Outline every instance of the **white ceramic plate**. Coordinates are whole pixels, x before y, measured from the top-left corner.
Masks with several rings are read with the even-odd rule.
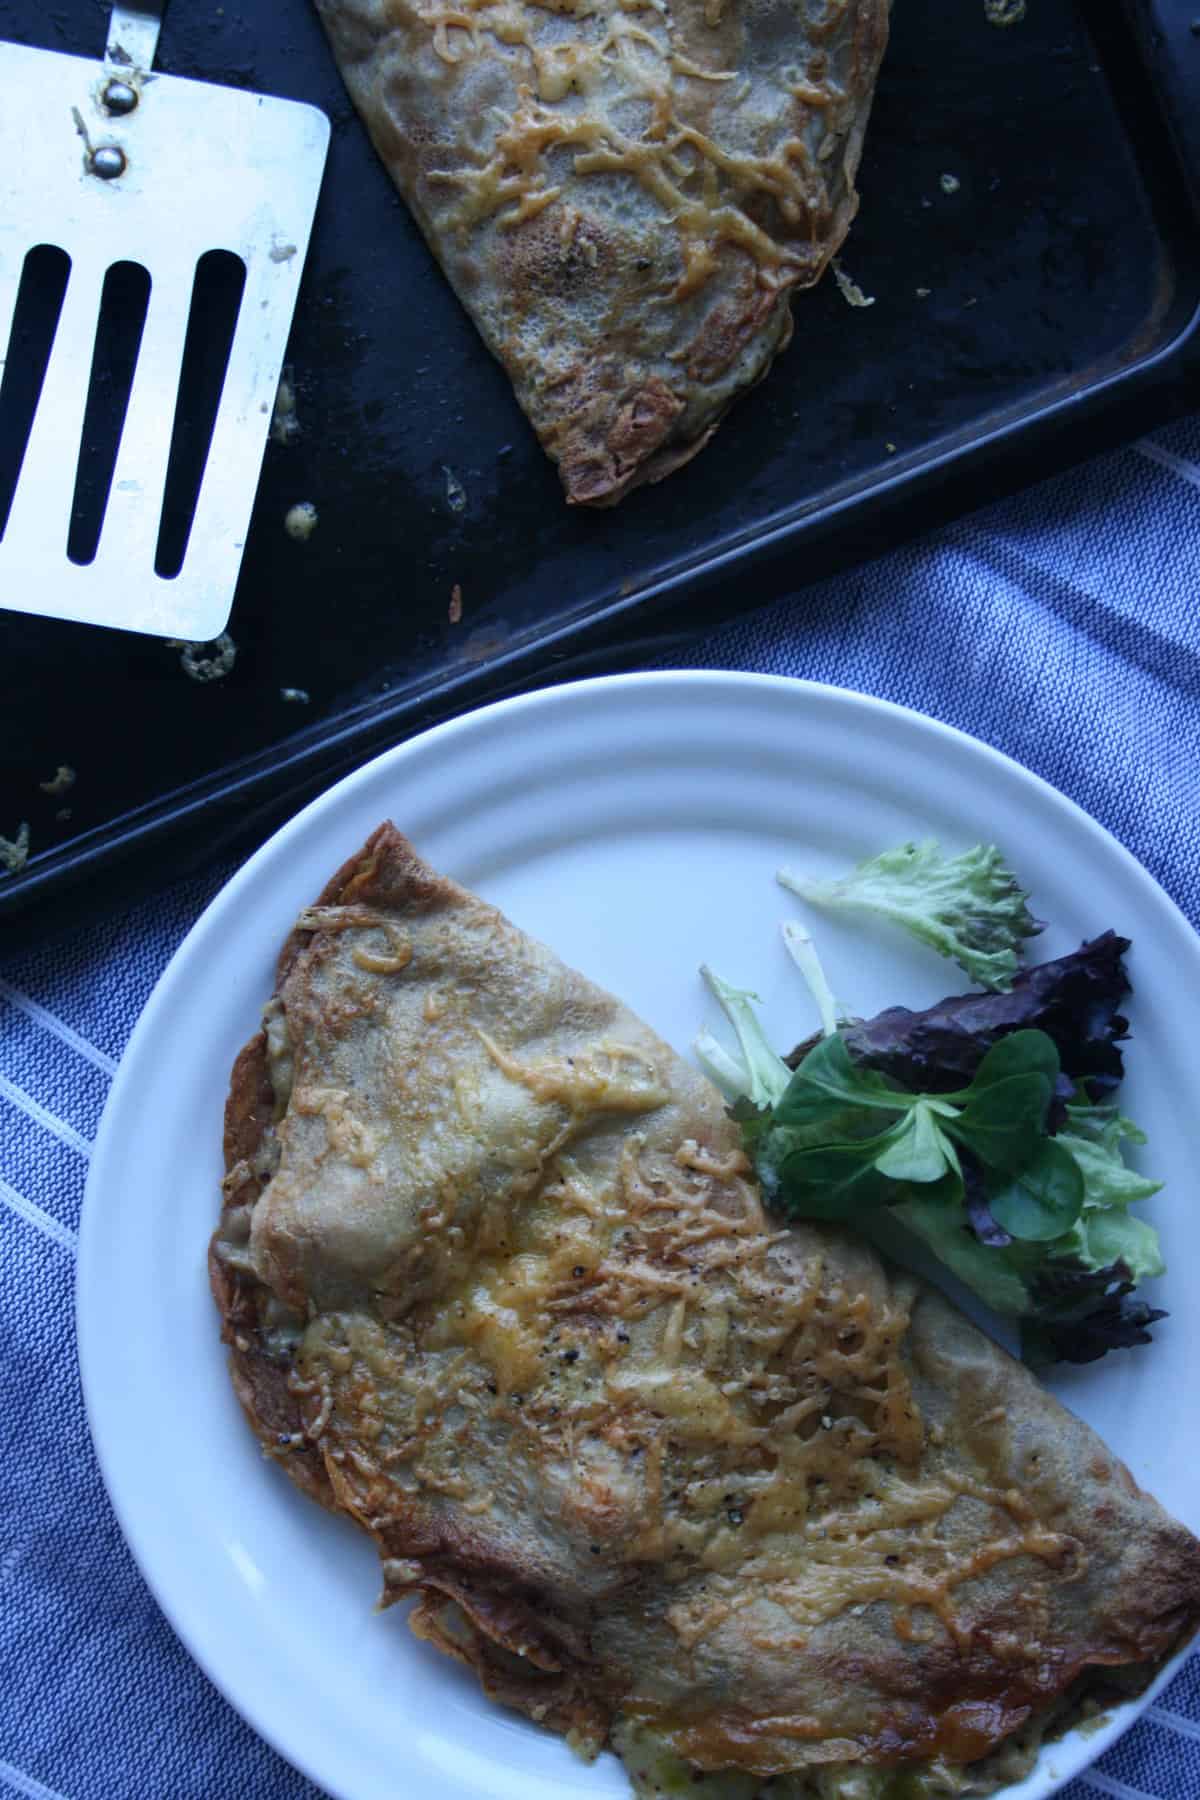
[[[802,910],[772,879],[780,863],[826,873],[911,836],[934,834],[949,848],[996,840],[1032,889],[1034,912],[1052,923],[1036,947],[1049,957],[1112,925],[1133,938],[1134,1043],[1126,1107],[1149,1132],[1153,1167],[1169,1184],[1150,1205],[1172,1268],[1159,1297],[1173,1312],[1153,1346],[1059,1376],[1054,1385],[1182,1520],[1200,1529],[1200,1483],[1189,1438],[1162,1428],[1200,1369],[1200,1276],[1189,1273],[1200,981],[1200,941],[1153,881],[1101,828],[1047,786],[982,745],[910,712],[842,691],[775,678],[696,673],[623,677],[552,689],[475,712],[394,749],[343,781],[282,829],[230,882],[184,941],[145,1009],[115,1080],[92,1162],[79,1247],[78,1335],[89,1416],[105,1479],[127,1538],[162,1607],[203,1668],[260,1733],[340,1800],[596,1800],[629,1792],[612,1757],[586,1768],[555,1738],[484,1700],[470,1676],[409,1636],[401,1613],[372,1611],[379,1584],[374,1551],[356,1531],[313,1507],[259,1453],[233,1399],[205,1277],[205,1248],[218,1211],[221,1115],[229,1068],[270,990],[275,953],[296,915],[378,821],[391,816],[432,863],[493,901],[595,980],[618,992],[681,1049],[713,1015],[696,972],[702,959],[762,994],[773,1039],[787,1046],[812,1027],[806,995],[779,942],[778,921]],[[927,1004],[960,983],[953,967],[893,934],[810,917],[836,994],[864,1014],[888,1003]],[[1053,1746],[1013,1799],[1040,1800],[1104,1749],[1135,1714],[1129,1707],[1098,1732]]]

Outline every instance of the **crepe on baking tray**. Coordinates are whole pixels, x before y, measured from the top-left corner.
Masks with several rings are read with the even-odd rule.
[[[762,376],[791,336],[790,291],[814,284],[843,241],[858,205],[854,182],[887,29],[888,0],[316,0],[345,82],[375,145],[460,299],[513,382],[518,400],[560,471],[569,501],[605,505],[677,468],[704,446],[733,399]]]
[[[265,1449],[306,1492],[369,1531],[381,1553],[385,1599],[415,1596],[414,1631],[474,1667],[488,1693],[591,1749],[614,1744],[646,1793],[661,1770],[743,1771],[751,1784],[703,1791],[748,1795],[775,1774],[788,1794],[884,1793],[836,1783],[881,1767],[912,1772],[908,1796],[954,1792],[972,1764],[980,1792],[1006,1777],[1005,1748],[1036,1733],[1098,1670],[1148,1672],[1200,1617],[1200,1544],[1134,1484],[1100,1440],[949,1304],[844,1232],[769,1222],[720,1096],[635,1016],[477,898],[431,870],[388,823],[334,877],[285,942],[264,1027],[236,1061],[227,1108],[225,1203],[209,1262],[239,1398]]]

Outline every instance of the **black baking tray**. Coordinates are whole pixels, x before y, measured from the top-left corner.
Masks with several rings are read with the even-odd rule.
[[[795,301],[796,338],[763,385],[739,402],[710,446],[686,470],[602,513],[565,508],[555,474],[369,148],[306,0],[176,1],[168,10],[157,63],[162,69],[316,102],[333,120],[332,148],[289,351],[300,429],[292,443],[269,446],[231,624],[238,660],[223,681],[197,686],[159,640],[0,613],[1,833],[29,820],[33,850],[24,872],[0,878],[0,917],[8,943],[100,902],[102,895],[255,841],[311,791],[412,730],[504,691],[682,652],[692,633],[1200,404],[1200,23],[1176,0],[1030,0],[1026,18],[1003,30],[988,22],[983,0],[898,0],[860,177],[863,204],[843,261],[874,306],[850,309],[831,279]],[[75,53],[98,53],[107,21],[101,0],[0,0],[0,35]],[[285,535],[283,515],[301,499],[315,503],[320,523],[305,544]],[[78,771],[70,795],[46,796],[38,786],[63,762]]]

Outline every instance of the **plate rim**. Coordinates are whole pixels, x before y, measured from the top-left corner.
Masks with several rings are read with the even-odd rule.
[[[99,1334],[87,1277],[101,1229],[99,1194],[134,1065],[214,915],[234,906],[264,866],[283,852],[289,840],[339,808],[356,787],[434,747],[446,747],[507,717],[577,706],[601,697],[661,686],[671,691],[770,690],[806,702],[830,704],[890,721],[895,726],[947,742],[956,749],[1037,790],[1044,803],[1065,813],[1107,857],[1116,856],[1126,874],[1197,954],[1200,942],[1183,909],[1126,846],[1075,800],[1014,757],[973,734],[912,707],[847,686],[788,675],[730,670],[681,668],[629,672],[543,686],[466,711],[392,745],[333,782],[277,827],[206,903],[163,967],[129,1035],[106,1099],[87,1174],[79,1224],[74,1289],[77,1356],[89,1435],[105,1489],[126,1545],[161,1612],[193,1661],[248,1727],[309,1781],[344,1800],[359,1800],[303,1745],[294,1743],[254,1693],[235,1692],[212,1657],[196,1645],[168,1567],[152,1553],[139,1532],[115,1445],[98,1423],[104,1403],[97,1357]],[[1028,1778],[997,1793],[1002,1800],[1045,1800],[1088,1769],[1133,1725],[1193,1653],[1197,1639],[1183,1643],[1139,1695],[1108,1710],[1103,1726],[1089,1730],[1085,1761],[1059,1775],[1043,1768],[1045,1749]]]

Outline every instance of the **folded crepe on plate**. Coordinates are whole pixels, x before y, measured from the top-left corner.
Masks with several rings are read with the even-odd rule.
[[[388,823],[334,877],[286,941],[264,1027],[237,1059],[227,1107],[225,1204],[210,1263],[239,1398],[266,1451],[310,1494],[370,1532],[382,1557],[385,1598],[416,1597],[413,1630],[474,1667],[488,1693],[590,1749],[613,1745],[647,1794],[696,1771],[740,1771],[705,1791],[746,1797],[775,1775],[779,1794],[884,1795],[871,1771],[906,1770],[905,1795],[990,1791],[1034,1752],[1040,1731],[1123,1672],[1141,1681],[1200,1618],[1200,1544],[1142,1491],[1098,1438],[950,1305],[845,1233],[769,1222],[719,1095],[635,1016],[467,891],[433,872]]]
[[[384,162],[461,301],[513,382],[518,400],[560,471],[569,501],[604,505],[678,467],[703,447],[735,396],[759,379],[791,336],[790,291],[814,284],[843,241],[858,205],[854,182],[887,29],[888,0],[316,0],[347,87]]]

